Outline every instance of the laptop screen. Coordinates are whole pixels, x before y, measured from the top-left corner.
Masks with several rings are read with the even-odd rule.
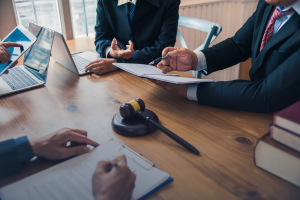
[[[39,76],[44,78],[46,79],[47,70],[49,65],[50,57],[52,46],[54,36],[54,32],[51,30],[39,26],[32,23],[30,23],[28,30],[37,38],[36,42],[32,46],[32,47],[27,50],[24,55],[24,65],[33,69],[43,75]]]

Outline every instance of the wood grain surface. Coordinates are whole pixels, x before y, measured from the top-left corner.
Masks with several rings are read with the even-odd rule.
[[[254,147],[258,139],[268,131],[269,124],[272,120],[272,114],[262,114],[227,110],[200,105],[195,102],[184,99],[155,85],[146,79],[140,78],[120,70],[102,75],[87,75],[80,77],[51,60],[46,86],[7,96],[0,98],[0,141],[25,135],[29,137],[37,137],[47,134],[64,127],[77,128],[88,130],[88,137],[100,143],[112,138],[136,151],[154,163],[160,169],[169,173],[175,180],[146,199],[170,200],[185,199],[189,200],[232,199],[244,199],[255,200],[268,199],[277,200],[300,199],[300,189],[293,185],[261,169],[255,167],[253,159]],[[138,97],[144,100],[147,108],[153,111],[158,115],[161,124],[189,142],[199,150],[201,155],[197,156],[191,153],[159,131],[147,136],[135,138],[128,138],[115,134],[111,127],[111,119],[118,111],[120,105]],[[38,158],[25,165],[22,173],[0,181],[1,186],[8,184],[59,163]],[[79,51],[94,50],[93,39],[87,37],[73,40],[67,42],[72,53]]]

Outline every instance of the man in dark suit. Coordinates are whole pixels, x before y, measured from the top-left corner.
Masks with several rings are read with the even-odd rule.
[[[254,13],[234,36],[223,41],[216,45],[201,52],[195,53],[183,48],[167,48],[163,51],[163,55],[169,54],[171,56],[158,64],[158,68],[164,65],[170,65],[167,69],[163,70],[164,73],[175,70],[179,71],[198,70],[205,70],[209,73],[224,69],[243,61],[252,58],[252,66],[249,73],[252,81],[236,80],[223,82],[201,83],[198,85],[175,85],[153,80],[153,82],[186,98],[197,101],[201,104],[223,108],[257,112],[268,112],[282,109],[299,100],[300,100],[300,17],[300,0],[260,0]]]
[[[176,35],[179,15],[178,14],[180,0],[98,0],[97,13],[97,20],[95,28],[96,34],[95,41],[96,49],[102,58],[89,64],[84,70],[96,73],[104,73],[116,70],[117,68],[111,64],[115,62],[138,63],[147,64],[153,60],[161,56],[161,53],[164,48],[170,46],[174,46],[176,39]],[[126,48],[123,44],[126,44],[129,43]]]

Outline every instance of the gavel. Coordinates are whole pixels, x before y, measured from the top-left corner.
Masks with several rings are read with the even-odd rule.
[[[145,110],[145,104],[143,100],[139,98],[136,98],[136,99],[129,102],[121,105],[119,111],[121,116],[126,119],[129,119],[135,116],[138,116],[144,119],[160,130],[168,136],[187,149],[193,153],[199,155],[199,151],[193,146],[174,133],[164,127],[158,123],[156,122],[142,112]]]

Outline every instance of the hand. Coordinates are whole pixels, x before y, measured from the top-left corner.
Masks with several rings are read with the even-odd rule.
[[[92,72],[96,74],[101,74],[117,70],[118,68],[115,66],[111,64],[116,62],[116,60],[114,59],[103,58],[92,62],[86,66],[84,70],[87,72],[88,71]]]
[[[134,183],[136,178],[135,174],[131,172],[127,165],[125,157],[123,157],[122,160],[117,163],[117,166],[113,167],[110,172],[106,172],[107,167],[111,164],[111,161],[100,161],[94,173],[92,180],[93,190],[93,194],[96,200],[129,200],[135,185]]]
[[[0,43],[0,64],[4,64],[8,62],[9,61],[11,57],[11,53],[7,50],[7,48],[12,47],[20,47],[23,45],[11,42],[2,42],[4,43]]]
[[[134,52],[133,44],[129,39],[129,45],[126,45],[127,49],[125,50],[119,48],[116,43],[117,43],[116,39],[114,38],[111,44],[111,46],[112,50],[109,52],[109,56],[113,58],[114,58],[130,59],[131,58]]]
[[[169,91],[176,93],[176,94],[185,98],[187,98],[187,90],[189,85],[183,84],[184,85],[179,85],[165,82],[152,79],[147,79],[150,81],[159,86],[160,86]]]
[[[89,152],[91,150],[85,145],[91,145],[95,147],[99,145],[98,143],[91,140],[87,138],[87,132],[83,130],[75,129],[63,128],[53,133],[40,138],[36,139],[29,140],[34,154],[36,156],[45,158],[51,160],[56,160],[65,159],[69,157],[78,155]],[[71,142],[71,146],[66,146],[68,142]]]
[[[169,65],[166,69],[162,70],[163,73],[165,73],[173,71],[185,71],[194,70],[197,68],[198,60],[197,55],[193,52],[185,48],[169,47],[168,47],[163,50],[162,55],[163,56],[165,56],[168,52],[169,56],[169,57],[165,59],[164,59],[159,63],[158,63],[157,67],[160,68],[164,66]]]

